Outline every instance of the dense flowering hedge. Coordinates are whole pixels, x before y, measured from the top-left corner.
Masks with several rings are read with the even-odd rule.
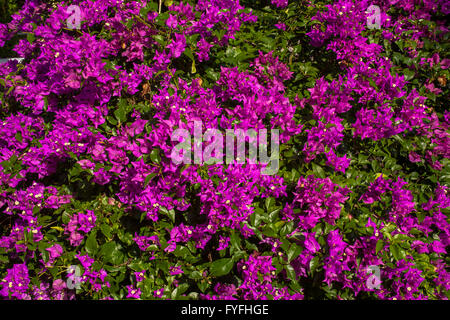
[[[450,286],[447,251],[449,246],[450,116],[448,109],[449,51],[448,30],[443,21],[450,8],[446,0],[316,1],[261,0],[257,1],[220,0],[178,1],[72,0],[51,5],[35,0],[28,0],[9,23],[0,25],[0,46],[10,45],[23,32],[13,49],[22,60],[0,64],[0,233],[0,297],[9,299],[448,299]],[[193,122],[201,121],[204,129],[280,129],[280,169],[275,175],[261,175],[260,164],[175,164],[171,158],[171,133],[179,127],[194,133]],[[367,28],[370,5],[380,8],[380,28]],[[66,9],[73,4],[80,8],[81,28],[67,28],[74,11]]]

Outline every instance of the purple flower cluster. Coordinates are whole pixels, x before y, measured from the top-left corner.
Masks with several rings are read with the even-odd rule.
[[[318,12],[313,20],[319,21],[308,34],[313,45],[320,46],[326,43],[327,49],[334,52],[344,73],[337,80],[327,81],[323,78],[319,79],[310,91],[310,97],[299,102],[303,106],[313,107],[313,115],[317,122],[315,126],[304,131],[308,132],[307,142],[304,148],[307,161],[314,159],[321,153],[326,153],[328,164],[344,174],[350,160],[336,155],[336,150],[342,143],[346,130],[340,115],[356,108],[356,119],[351,128],[354,137],[376,140],[415,130],[421,135],[429,137],[439,145],[429,152],[428,161],[440,169],[439,161],[433,162],[430,157],[448,153],[442,145],[448,145],[449,134],[439,129],[444,124],[440,124],[435,113],[430,113],[425,103],[426,98],[419,95],[415,89],[407,92],[407,82],[404,76],[393,72],[394,63],[387,57],[381,45],[369,42],[365,34],[367,19],[367,9],[371,3],[367,1],[354,1],[342,0],[326,6],[328,10]],[[437,11],[440,4],[430,5],[431,1],[419,10],[411,10],[410,1],[390,1],[386,6],[381,6],[381,25],[384,30],[391,28],[399,29],[393,39],[383,30],[383,38],[394,41],[411,35],[419,47],[423,41],[432,36],[429,31],[409,23],[407,19],[429,18],[432,13]],[[407,6],[409,16],[394,20],[385,13],[393,5],[403,9]],[[401,108],[393,107],[394,100],[404,97],[405,101]],[[410,57],[414,58],[419,54],[416,50]],[[439,25],[440,30],[447,31],[444,25]],[[435,53],[436,61],[439,61],[439,55]],[[368,108],[369,103],[374,106]],[[325,26],[322,31],[321,25]]]
[[[88,256],[90,255],[84,255],[78,254],[76,256],[79,261],[84,269],[84,272],[79,279],[75,279],[76,273],[69,275],[69,279],[75,282],[78,280],[82,283],[87,283],[91,284],[93,291],[97,291],[101,290],[103,286],[110,287],[110,283],[104,279],[109,275],[104,269],[100,269],[99,271],[95,270],[93,265],[95,260]]]
[[[312,230],[321,219],[326,222],[333,225],[340,216],[341,210],[341,206],[348,197],[345,196],[350,192],[347,188],[342,188],[335,184],[328,178],[324,179],[316,178],[313,176],[308,176],[307,178],[301,177],[298,181],[293,204],[285,208],[284,219],[297,221],[298,227],[294,232],[301,230]]]
[[[303,295],[300,293],[290,294],[287,287],[276,287],[271,283],[276,279],[277,275],[276,269],[272,264],[272,256],[262,256],[257,254],[249,255],[248,261],[242,261],[238,264],[238,268],[242,275],[243,283],[238,287],[232,284],[228,285],[219,283],[215,286],[216,296],[203,296],[207,299],[234,300],[238,299],[253,300],[266,300],[272,298],[276,300],[294,300],[303,299]]]
[[[29,275],[27,266],[24,264],[15,264],[12,268],[7,270],[7,274],[5,278],[3,278],[1,283],[2,289],[0,292],[0,295],[4,297],[12,297],[20,299],[26,299],[27,295],[28,287],[30,283]]]
[[[69,240],[71,245],[76,246],[80,245],[84,238],[82,234],[77,231],[81,231],[85,234],[90,233],[91,229],[95,227],[96,217],[92,210],[87,210],[87,214],[79,213],[80,214],[75,214],[71,217],[69,222],[65,228],[65,233],[69,235]]]

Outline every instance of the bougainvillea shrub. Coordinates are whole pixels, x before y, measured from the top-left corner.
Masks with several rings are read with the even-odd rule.
[[[49,2],[30,0],[5,24],[0,24],[0,46],[12,46],[18,60],[0,63],[0,296],[4,299],[443,299],[449,298],[450,276],[448,269],[450,184],[449,39],[445,19],[450,10],[448,1],[385,0],[381,1],[226,0],[170,1],[82,0]],[[196,136],[194,123],[201,123],[201,130],[279,130],[279,169],[274,175],[262,174],[262,163],[232,161],[228,163],[174,162],[172,152],[179,141],[171,138],[177,128]],[[210,144],[206,139],[191,147],[205,149]]]

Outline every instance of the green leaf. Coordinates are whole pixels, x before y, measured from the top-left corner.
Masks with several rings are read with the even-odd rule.
[[[231,246],[235,249],[240,250],[241,248],[241,239],[237,233],[236,232],[232,232],[230,236],[230,238]]]
[[[149,9],[152,11],[157,11],[158,9],[158,4],[155,2],[150,2],[148,5]]]
[[[96,232],[92,232],[88,237],[86,241],[86,249],[87,253],[91,256],[95,254],[98,248],[98,244],[96,238]]]
[[[34,206],[32,211],[34,215],[36,215],[40,212],[40,208],[38,206]],[[41,221],[42,223],[42,220]]]
[[[183,283],[174,289],[171,294],[171,298],[174,300],[175,300],[189,288],[189,284],[185,283]]]
[[[71,217],[69,213],[66,211],[64,211],[62,215],[62,221],[64,224],[68,224],[68,221],[69,223]]]
[[[277,237],[277,233],[276,232],[273,228],[273,225],[271,224],[266,224],[262,229],[262,233],[268,237],[273,237],[273,238]]]
[[[165,40],[162,35],[156,34],[158,35],[153,36],[153,37],[161,46],[165,46],[165,42],[166,44]]]
[[[107,116],[107,118],[108,122],[115,126],[115,124],[116,126],[118,122],[117,121],[114,117],[110,116]]]
[[[175,213],[174,209],[167,210],[165,207],[161,206],[160,205],[159,209],[162,213],[168,216],[172,221],[173,222],[175,222]]]
[[[117,120],[119,120],[121,122],[125,122],[126,120],[126,113],[124,109],[120,108],[114,111],[114,114]]]
[[[108,242],[101,247],[100,253],[104,258],[106,263],[107,262],[112,263],[116,265],[119,264],[124,261],[123,260],[124,256],[120,249],[121,249],[121,246],[117,243],[114,241],[110,241],[112,242]]]
[[[404,250],[398,245],[396,244],[392,244],[390,247],[391,252],[396,260],[400,260],[404,259],[406,255]]]
[[[33,43],[35,39],[35,35],[32,33],[28,33],[27,35],[27,39],[30,44],[31,44]]]
[[[191,254],[188,248],[184,246],[180,245],[177,245],[177,246],[173,253],[178,257],[184,260],[186,260],[187,257],[191,255]]]
[[[117,109],[114,112],[115,117],[121,122],[123,123],[126,121],[127,115],[128,105],[127,100],[122,98],[123,99],[120,99],[117,105]]]
[[[380,239],[380,240],[377,241],[376,246],[376,253],[378,254],[379,251],[383,249],[385,244],[384,241]]]
[[[19,130],[17,133],[16,131],[15,137],[17,141],[22,142],[23,140],[22,134]]]
[[[265,206],[267,211],[270,211],[271,206],[274,204],[274,199],[271,197],[267,197],[269,198],[266,198],[265,202]]]
[[[147,186],[149,184],[153,177],[154,177],[158,174],[156,173],[150,173],[152,174],[148,174],[146,177],[145,181],[144,186]]]
[[[318,258],[317,256],[313,258],[310,262],[310,270],[312,274],[315,270],[316,270],[319,265],[319,256]]]
[[[104,235],[109,239],[111,238],[111,228],[110,226],[106,224],[102,224],[100,227],[101,230]]]
[[[297,277],[294,269],[291,265],[285,265],[285,269],[287,274],[287,277],[293,281],[297,281]]]
[[[205,292],[209,286],[208,282],[204,280],[197,282],[197,284],[198,288],[202,291],[200,292]]]
[[[194,270],[194,271],[190,273],[189,278],[193,279],[194,280],[198,280],[203,278],[203,277],[202,273],[196,270]]]
[[[190,48],[186,48],[184,52],[184,53],[187,57],[193,61],[195,61],[195,59]]]
[[[415,72],[411,70],[407,69],[405,69],[404,68],[403,73],[405,76],[405,80],[408,81],[414,78],[415,74]]]
[[[161,160],[160,154],[159,153],[159,149],[153,149],[150,154],[150,158],[152,161],[153,162],[159,164]]]
[[[165,26],[166,20],[168,19],[169,15],[169,13],[168,12],[164,12],[160,14],[156,17],[155,21],[157,25],[158,24],[160,26]]]
[[[287,252],[288,263],[289,262],[290,262],[299,256],[303,249],[299,246],[294,243],[292,243]]]
[[[312,163],[312,167],[314,175],[317,177],[321,178],[325,178],[325,174],[321,166],[314,164],[316,163]]]
[[[234,263],[233,259],[229,258],[223,258],[212,262],[210,269],[211,274],[218,277],[221,276],[228,274],[232,269],[234,265]]]

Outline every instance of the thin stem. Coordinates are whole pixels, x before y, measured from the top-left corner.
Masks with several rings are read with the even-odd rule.
[[[174,72],[173,74],[169,67],[168,66],[167,72],[168,71],[172,78],[174,78]],[[178,83],[178,79],[175,79],[175,85],[178,91],[180,90],[179,87]]]
[[[153,28],[153,26],[148,23],[141,17],[138,15],[134,14],[132,15],[136,18],[142,23],[150,28]]]

